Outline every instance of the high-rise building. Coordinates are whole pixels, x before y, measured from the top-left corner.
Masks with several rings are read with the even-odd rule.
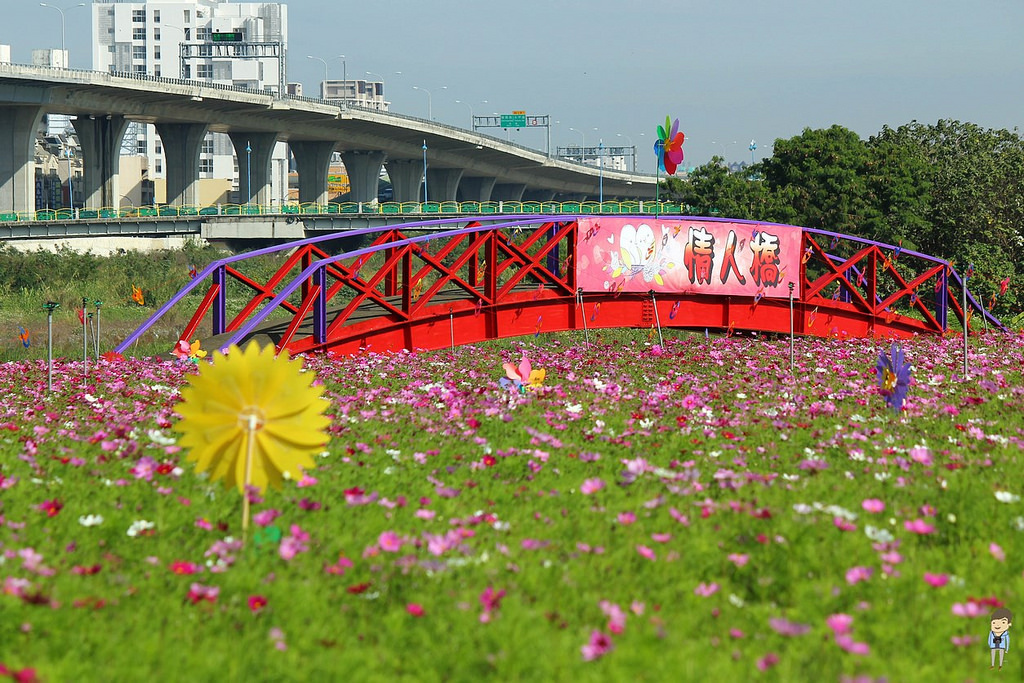
[[[228,85],[249,89],[279,93],[286,89],[287,9],[285,4],[266,2],[231,2],[227,0],[152,0],[141,2],[118,0],[92,0],[93,69],[115,73],[130,73]],[[243,201],[239,186],[239,163],[227,134],[209,133],[203,143],[200,156],[200,204]],[[165,176],[163,149],[153,125],[134,125],[129,128],[122,146],[122,154],[146,156],[149,160],[149,175],[155,182],[159,202]],[[277,143],[272,161],[271,192],[272,201],[286,201],[288,188],[288,152],[285,143]]]

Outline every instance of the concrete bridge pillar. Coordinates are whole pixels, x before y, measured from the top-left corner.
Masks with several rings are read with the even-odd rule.
[[[457,201],[457,192],[463,169],[448,168],[440,169],[433,169],[428,166],[427,177],[428,184],[429,200],[434,202],[451,201]]]
[[[463,177],[460,186],[463,201],[474,201],[485,202],[490,201],[496,178],[480,177]]]
[[[328,200],[328,192],[327,185],[329,165],[337,143],[333,141],[290,141],[289,146],[296,159],[299,177],[299,203],[309,203],[326,204]]]
[[[201,147],[208,128],[205,124],[175,123],[156,123],[155,127],[160,137],[166,158],[166,203],[181,206],[194,206],[198,204],[198,191],[199,163]]]
[[[523,196],[523,201],[530,201],[549,202],[553,200],[555,193],[553,190],[536,189],[525,192]]]
[[[269,205],[271,196],[271,166],[273,154],[277,141],[277,133],[232,131],[228,134],[234,148],[238,162],[239,184],[239,196],[248,204]],[[247,152],[247,147],[252,152]]]
[[[495,184],[492,191],[491,198],[492,201],[511,201],[516,202],[521,201],[526,188],[526,184],[512,184],[506,183],[504,184]]]
[[[32,212],[36,211],[35,196],[35,162],[34,147],[36,132],[44,115],[41,107],[24,106],[22,107],[0,107],[0,212]]]
[[[368,203],[377,200],[380,173],[386,154],[379,151],[350,150],[341,154],[349,180],[351,201]]]
[[[118,208],[120,204],[119,166],[121,143],[129,122],[123,115],[108,115],[106,116],[79,116],[72,122],[82,148],[84,172],[83,185],[84,203],[86,207],[96,209],[105,207]]]
[[[393,159],[385,162],[393,188],[393,200],[397,202],[416,202],[420,200],[420,190],[423,178],[423,165],[420,160],[404,159]]]

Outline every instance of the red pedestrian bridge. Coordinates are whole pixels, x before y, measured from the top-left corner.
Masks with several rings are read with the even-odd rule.
[[[642,328],[660,334],[662,328],[704,329],[728,334],[758,332],[840,337],[906,338],[919,334],[945,334],[952,317],[960,330],[983,325],[1006,329],[964,289],[964,280],[948,261],[890,245],[828,231],[772,223],[683,216],[493,215],[471,218],[439,219],[325,235],[221,259],[204,268],[116,349],[124,353],[170,310],[186,308],[191,317],[178,339],[203,339],[205,348],[222,348],[256,339],[292,353],[328,350],[341,353],[435,349],[493,339],[571,330],[619,327]],[[253,259],[274,252],[286,258],[269,279],[257,279],[246,272]]]

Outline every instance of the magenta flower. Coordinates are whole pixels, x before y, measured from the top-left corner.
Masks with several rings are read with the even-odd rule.
[[[584,661],[591,661],[599,658],[605,654],[613,648],[611,637],[597,630],[592,631],[588,644],[581,647],[581,650]]]
[[[951,608],[954,615],[969,618],[974,618],[988,614],[985,607],[976,602],[970,600],[965,603],[954,603]]]
[[[220,589],[219,587],[211,586],[205,586],[197,582],[191,584],[188,597],[192,604],[197,604],[204,600],[208,601],[212,603],[216,602]]]
[[[604,600],[599,603],[600,608],[605,615],[609,617],[608,630],[615,634],[620,634],[624,631],[627,615],[617,604]]]
[[[390,552],[398,552],[402,546],[402,540],[400,536],[393,531],[385,531],[380,534],[378,538],[378,544],[383,551]]]
[[[884,502],[878,499],[865,499],[862,503],[862,508],[867,512],[874,514],[880,513],[884,511],[886,507]]]
[[[480,621],[485,623],[491,620],[492,613],[497,611],[500,608],[501,602],[506,593],[503,589],[496,591],[490,585],[480,594],[479,599],[484,611],[481,615]]]
[[[307,544],[310,538],[309,534],[303,531],[299,525],[291,525],[291,534],[282,538],[279,548],[279,556],[288,561],[294,558],[297,554],[308,551],[309,548]]]
[[[834,524],[839,530],[844,531],[852,531],[856,530],[856,525],[849,521],[841,517],[836,516],[838,517],[834,517]]]
[[[746,565],[749,560],[749,554],[744,554],[732,553],[727,556],[728,560],[732,562],[738,567],[742,567]]]
[[[769,620],[769,624],[772,629],[781,635],[792,637],[807,634],[811,629],[811,625],[796,623],[783,618],[773,618]]]
[[[936,529],[935,525],[929,523],[921,519],[916,519],[912,521],[905,521],[904,524],[905,528],[910,532],[922,535],[926,535],[934,533]]]
[[[846,633],[841,635],[836,635],[835,640],[839,647],[852,654],[861,655],[867,655],[871,652],[869,646],[865,643],[853,641],[852,637]]]
[[[636,549],[639,554],[646,559],[653,561],[657,560],[656,559],[656,555],[654,551],[648,547],[643,545],[637,545]]]
[[[268,602],[267,598],[261,595],[253,595],[248,598],[247,604],[252,614],[256,614],[262,611],[267,606]]]
[[[425,616],[425,610],[420,604],[416,603],[409,603],[406,607],[406,611],[411,615],[418,618]]]
[[[620,513],[617,517],[617,521],[623,525],[628,525],[634,523],[636,519],[636,514],[630,511]]]
[[[766,655],[758,660],[756,664],[757,668],[761,671],[765,671],[778,663],[779,657],[774,653],[767,653]]]
[[[989,551],[994,558],[1000,562],[1005,561],[1005,554],[1003,550],[999,545],[995,543],[991,543],[989,547]]]
[[[256,525],[265,527],[270,525],[282,513],[275,509],[266,509],[268,510],[263,510],[253,515],[253,520]]]
[[[859,566],[855,566],[848,570],[845,576],[846,580],[849,584],[853,585],[859,582],[868,580],[872,575],[874,570],[871,568]]]
[[[599,491],[605,487],[605,484],[603,480],[599,478],[590,478],[592,479],[587,479],[580,485],[580,492],[585,495],[590,495]]]
[[[936,574],[925,572],[924,577],[925,582],[934,587],[941,587],[946,585],[949,581],[949,576],[946,574]]]
[[[843,635],[849,633],[853,622],[853,617],[844,613],[833,614],[826,618],[826,625],[832,630],[835,635]]]
[[[719,585],[715,583],[708,584],[702,581],[694,590],[694,594],[702,597],[709,597],[719,591]]]

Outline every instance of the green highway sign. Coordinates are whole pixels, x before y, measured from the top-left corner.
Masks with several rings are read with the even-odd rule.
[[[504,128],[511,128],[526,127],[526,114],[518,114],[504,115],[500,115],[500,125]]]

